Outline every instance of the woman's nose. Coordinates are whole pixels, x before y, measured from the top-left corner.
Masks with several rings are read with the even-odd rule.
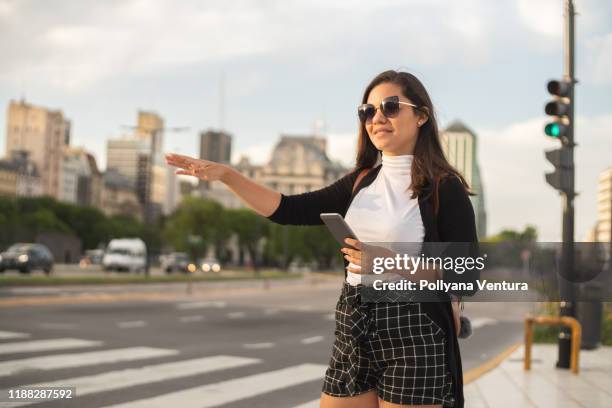
[[[372,123],[385,123],[388,119],[382,114],[382,110],[379,108],[377,108],[374,116],[372,119]]]

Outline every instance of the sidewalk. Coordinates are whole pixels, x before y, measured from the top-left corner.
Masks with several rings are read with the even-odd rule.
[[[587,407],[591,408],[602,407],[612,407],[612,347],[602,347],[591,351],[581,350],[579,360],[579,375],[574,375],[568,370],[555,369],[557,358],[557,346],[552,344],[534,344],[532,351],[532,363],[530,371],[523,371],[524,347],[520,346],[497,367],[468,384],[464,388],[466,408],[474,408],[489,407],[493,408],[516,407]]]

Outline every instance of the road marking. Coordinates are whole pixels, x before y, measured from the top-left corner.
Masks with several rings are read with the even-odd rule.
[[[325,338],[322,336],[313,336],[315,337],[305,338],[300,341],[303,344],[311,344],[319,342],[323,340]]]
[[[140,321],[132,321],[118,322],[117,325],[120,328],[136,328],[143,327],[147,325],[147,321],[138,320]]]
[[[39,325],[41,328],[48,329],[73,329],[77,327],[77,325],[76,324],[68,323],[42,323]]]
[[[246,314],[245,312],[232,312],[225,315],[230,319],[236,319],[243,318],[247,315]]]
[[[120,389],[139,385],[171,380],[216,371],[240,367],[260,363],[259,359],[220,355],[161,364],[152,365],[136,368],[119,370],[88,376],[76,377],[57,381],[26,385],[20,385],[19,388],[46,387],[59,387],[69,385],[78,389],[78,396]],[[24,403],[10,406],[22,406],[30,403]],[[2,390],[0,395],[5,395],[6,390]]]
[[[71,338],[62,338],[58,339],[40,340],[0,344],[0,354],[22,353],[55,350],[84,347],[93,347],[103,345],[104,343],[100,341],[94,341]]]
[[[487,317],[479,317],[475,318],[470,318],[472,329],[478,329],[483,327],[487,325],[493,325],[498,323],[499,322],[495,319]]]
[[[251,343],[243,344],[243,347],[249,349],[262,349],[271,348],[275,346],[275,343],[271,342],[264,342],[260,343]]]
[[[0,340],[11,339],[21,338],[25,338],[30,337],[30,334],[17,332],[1,331],[0,332]]]
[[[327,320],[331,320],[331,321],[335,320],[335,313],[331,313],[324,315],[324,319]]]
[[[180,310],[186,310],[202,308],[225,308],[227,305],[227,303],[223,301],[201,301],[203,302],[198,302],[180,303],[176,305],[176,308]]]
[[[152,358],[169,356],[178,354],[177,350],[164,349],[145,347],[133,347],[127,348],[81,353],[74,353],[37,357],[0,362],[0,377],[10,375],[18,374],[24,371],[39,370],[48,370],[79,367],[102,364],[106,364]]]
[[[112,408],[146,408],[176,406],[183,408],[203,408],[212,407],[240,400],[303,383],[320,379],[324,376],[327,366],[311,364],[303,364],[282,369],[258,374],[183,390],[145,399],[138,400],[112,406]]]
[[[294,408],[319,408],[320,406],[320,399],[316,399],[299,405],[297,406],[292,407]]]
[[[307,311],[311,311],[315,308],[313,306],[309,305],[301,305],[297,306],[292,306],[286,307],[287,310],[296,311],[303,311],[303,312]]]
[[[193,316],[183,316],[179,318],[180,322],[184,323],[197,322],[204,320],[204,317],[200,315],[195,315]]]

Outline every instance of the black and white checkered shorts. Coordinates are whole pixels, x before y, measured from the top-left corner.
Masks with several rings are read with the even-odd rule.
[[[340,397],[354,396],[376,388],[380,399],[397,404],[426,405],[441,404],[445,407],[452,407],[454,403],[452,377],[446,363],[447,340],[445,332],[426,314],[422,312],[420,303],[414,302],[380,303],[361,303],[359,292],[361,285],[352,286],[345,282],[336,309],[336,318],[335,339],[329,366],[326,373],[322,391],[328,395]]]

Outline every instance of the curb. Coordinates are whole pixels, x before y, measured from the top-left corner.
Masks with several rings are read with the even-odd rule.
[[[498,366],[516,350],[523,344],[521,340],[506,349],[496,356],[487,361],[479,366],[469,370],[463,374],[463,382],[464,386],[476,380],[488,372],[494,369]]]

